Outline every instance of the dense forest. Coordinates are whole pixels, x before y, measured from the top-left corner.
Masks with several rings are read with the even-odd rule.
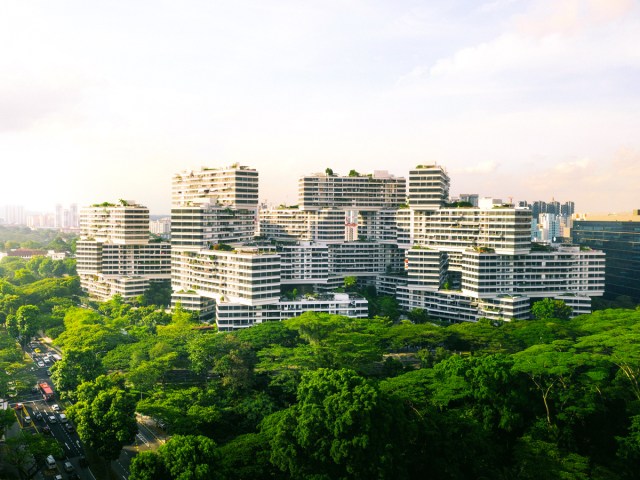
[[[34,383],[19,344],[44,333],[64,355],[52,368],[51,380],[61,398],[75,402],[67,411],[85,445],[104,460],[116,459],[121,447],[132,441],[136,431],[135,412],[154,418],[171,438],[155,452],[140,453],[132,462],[130,479],[391,479],[414,478],[455,479],[633,479],[640,473],[640,318],[639,309],[607,309],[569,320],[563,305],[548,301],[535,305],[536,320],[495,323],[484,321],[440,326],[414,311],[408,320],[391,320],[387,317],[356,319],[312,312],[281,322],[268,323],[235,332],[219,333],[180,308],[170,314],[152,305],[134,306],[116,298],[100,304],[83,299],[71,262],[4,258],[0,263],[0,318],[4,327],[0,340],[0,394],[29,387]],[[43,454],[56,446],[18,438],[8,440]],[[6,448],[3,461],[12,461]]]

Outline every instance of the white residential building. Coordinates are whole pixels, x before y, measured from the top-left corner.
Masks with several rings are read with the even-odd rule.
[[[154,220],[150,220],[149,227],[150,232],[155,235],[165,240],[169,240],[171,235],[171,221],[170,217],[165,217]]]
[[[208,319],[214,316],[220,330],[241,328],[265,321],[286,318],[302,313],[298,305],[334,312],[341,311],[367,316],[366,299],[355,301],[358,308],[352,308],[349,297],[311,303],[300,300],[281,300],[280,285],[299,279],[304,283],[328,284],[327,245],[344,241],[344,211],[333,209],[310,211],[282,208],[275,212],[261,211],[264,221],[261,228],[257,228],[256,220],[258,204],[258,172],[247,167],[235,165],[231,167],[185,172],[174,176],[171,238],[172,246],[172,270],[173,304],[200,311],[201,318]],[[283,247],[281,252],[272,247],[246,245],[258,234],[289,242],[300,240],[308,242],[298,248]],[[316,241],[324,242],[319,249],[311,245]]]
[[[356,210],[360,211],[377,210],[384,208],[394,208],[405,202],[406,179],[402,178],[397,178],[385,171],[376,171],[370,175],[362,175],[355,172],[347,176],[339,176],[332,173],[319,173],[302,177],[299,181],[299,205],[301,210],[315,210],[329,208],[337,208],[343,210]]]
[[[82,287],[89,295],[104,301],[116,295],[120,295],[125,299],[130,299],[143,294],[151,282],[170,281],[170,244],[165,242],[151,242],[149,236],[149,209],[132,201],[122,201],[118,204],[103,203],[81,209],[80,217],[81,233],[76,246],[77,269]]]
[[[531,213],[528,208],[515,207],[493,199],[480,199],[478,207],[449,208],[443,200],[448,193],[449,180],[445,171],[439,167],[427,166],[413,170],[409,184],[409,212],[402,211],[400,224],[409,229],[412,248],[408,249],[406,267],[409,282],[399,281],[395,294],[404,309],[424,308],[434,317],[452,321],[474,321],[482,317],[494,319],[529,318],[531,301],[543,298],[570,298],[574,315],[590,312],[590,297],[603,295],[604,286],[604,253],[596,251],[584,251],[577,247],[563,246],[556,247],[532,246],[530,238]],[[389,289],[390,277],[385,277],[386,284],[384,288]]]
[[[475,321],[482,317],[502,320],[529,318],[531,302],[543,298],[563,298],[573,309],[574,315],[590,311],[590,297],[602,295],[604,287],[604,255],[600,252],[568,246],[552,247],[531,244],[531,210],[494,199],[475,196],[471,205],[448,204],[450,180],[442,166],[424,164],[410,171],[408,182],[384,172],[338,176],[331,172],[302,177],[299,183],[299,206],[257,210],[258,175],[255,170],[237,165],[225,168],[185,172],[174,177],[172,219],[172,266],[173,302],[214,316],[221,331],[246,327],[260,322],[287,318],[311,309],[355,316],[367,316],[366,300],[356,296],[330,293],[348,277],[356,277],[361,284],[375,285],[380,293],[394,295],[403,309],[424,308],[433,317],[451,321]],[[318,295],[290,299],[280,291],[300,285],[313,290]]]

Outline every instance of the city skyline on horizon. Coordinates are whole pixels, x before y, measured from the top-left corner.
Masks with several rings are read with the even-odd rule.
[[[30,207],[25,205],[11,204],[0,204],[0,209],[13,208],[23,208],[23,215],[56,215],[56,209],[60,206],[62,211],[67,211],[74,206],[78,211],[83,208],[91,207],[104,202],[115,204],[122,200],[135,203],[148,208],[149,212],[152,217],[169,217],[171,214],[171,204],[166,212],[158,211],[153,211],[151,207],[137,198],[111,197],[113,198],[97,199],[86,203],[72,202],[68,205],[59,203],[41,206],[34,206]],[[491,198],[514,204],[521,202],[527,202],[528,206],[532,206],[536,202],[543,202],[548,204],[554,202],[563,205],[570,202],[575,203],[572,199],[558,199],[554,197],[547,199],[540,198],[530,199],[510,197],[506,198],[497,196],[487,195],[482,195],[475,192],[461,192],[449,195],[451,200],[459,200],[461,196],[476,195],[480,198]],[[264,205],[268,208],[276,207],[280,205],[294,206],[298,204],[299,198],[295,197],[295,201],[286,203],[277,201],[271,202],[267,199],[259,198],[259,204]],[[375,170],[380,171],[387,172],[395,177],[408,179],[409,175],[395,175],[387,170]],[[349,172],[342,173],[333,171],[336,176],[348,176]],[[576,210],[576,213],[604,213],[595,211],[588,212]],[[327,173],[325,172],[310,172],[307,176]],[[373,172],[358,172],[360,175],[365,176],[374,173]],[[204,167],[214,169],[229,167],[228,166]],[[610,213],[628,213],[628,211],[621,212],[607,212]],[[253,167],[246,165],[249,169]],[[634,210],[638,209],[629,209],[629,211]],[[169,200],[171,195],[169,191]],[[0,211],[0,219],[2,216]],[[175,173],[182,173],[183,171]],[[295,184],[298,185],[296,180]]]
[[[169,217],[171,213],[171,207],[170,203],[171,191],[167,196],[169,203],[167,211],[154,211],[152,207],[138,198],[115,196],[107,198],[94,199],[85,203],[77,202],[72,202],[68,204],[54,203],[39,206],[34,204],[30,206],[10,203],[0,204],[0,208],[23,208],[24,215],[56,215],[56,207],[60,207],[65,211],[74,206],[79,210],[86,207],[90,207],[103,202],[116,204],[121,200],[138,204],[147,207],[152,217]],[[450,200],[459,200],[461,195],[477,195],[481,198],[489,198],[498,199],[508,203],[527,202],[528,206],[532,206],[534,202],[539,202],[564,204],[571,202],[575,204],[576,214],[620,214],[629,213],[637,209],[632,205],[626,210],[613,211],[593,210],[589,211],[580,209],[578,204],[570,198],[560,199],[554,197],[546,198],[520,198],[515,196],[503,197],[495,195],[483,195],[475,191],[454,192],[450,196]],[[269,208],[281,205],[297,205],[299,199],[297,197],[291,201],[287,202],[271,201],[265,198],[259,198],[259,203]],[[397,175],[387,170],[379,169],[375,171],[385,171],[395,177],[408,179],[408,170],[406,175]],[[199,167],[215,169],[229,167],[229,165]],[[333,171],[336,176],[348,176],[349,172],[339,172]],[[326,173],[324,172],[309,172],[306,176]],[[361,175],[373,174],[373,170],[369,172],[357,172]],[[251,165],[242,165],[252,169]],[[182,170],[174,173],[181,173],[186,170]],[[194,168],[185,171],[198,170]],[[294,184],[298,186],[297,178]],[[446,170],[445,166],[441,165]]]
[[[296,204],[298,177],[331,168],[339,174],[383,170],[402,177],[415,165],[436,163],[446,167],[452,179],[452,194],[471,193],[505,199],[574,201],[579,212],[625,212],[638,208],[637,182],[640,177],[640,140],[636,133],[640,118],[640,92],[636,87],[640,71],[640,7],[636,0],[505,0],[434,2],[308,2],[243,0],[226,6],[197,0],[186,5],[142,1],[120,5],[93,4],[72,0],[61,6],[40,0],[8,5],[0,22],[0,38],[12,47],[0,61],[6,75],[0,80],[0,146],[4,163],[0,205],[23,205],[31,211],[48,205],[77,203],[79,207],[104,200],[131,199],[147,205],[154,214],[169,214],[172,175],[187,168],[218,167],[239,163],[260,171],[260,200],[275,204]]]

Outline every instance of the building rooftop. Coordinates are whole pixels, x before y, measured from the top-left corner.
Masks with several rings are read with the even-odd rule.
[[[636,209],[630,212],[614,213],[601,213],[597,212],[593,213],[577,213],[573,215],[574,220],[585,221],[618,221],[623,222],[627,221],[640,222],[640,209]]]

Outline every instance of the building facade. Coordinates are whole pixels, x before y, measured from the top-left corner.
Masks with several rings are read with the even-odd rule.
[[[202,319],[215,321],[221,331],[247,327],[265,321],[279,320],[300,314],[307,309],[317,309],[328,312],[346,312],[366,317],[368,312],[366,299],[334,294],[313,303],[304,297],[291,299],[281,294],[281,286],[301,280],[307,283],[328,284],[327,258],[329,254],[325,245],[342,241],[344,236],[344,213],[336,210],[304,210],[283,208],[273,214],[265,213],[262,229],[258,224],[258,172],[245,166],[234,165],[226,168],[184,172],[174,177],[171,224],[173,304],[199,311]],[[292,249],[276,247],[269,242],[259,245],[254,242],[256,235],[292,244],[300,240],[308,242]],[[319,241],[324,242],[320,248],[316,248]]]
[[[447,204],[449,177],[443,168],[433,165],[419,167],[411,172],[408,195],[409,209],[401,213],[402,220],[399,225],[409,233],[400,236],[406,244],[406,270],[409,281],[400,281],[394,291],[401,306],[406,310],[417,308],[425,309],[434,317],[451,321],[475,321],[482,317],[503,320],[529,318],[531,301],[544,298],[570,298],[574,315],[590,312],[591,297],[602,295],[604,290],[604,252],[565,246],[538,246],[531,243],[531,210],[527,207],[517,207],[487,198],[479,199],[478,206],[459,206],[453,208]],[[392,277],[387,276],[380,287],[388,289]]]
[[[107,300],[118,294],[125,299],[131,299],[143,294],[152,282],[169,281],[171,270],[170,243],[149,240],[149,209],[132,201],[122,201],[118,204],[105,203],[81,209],[80,218],[81,233],[76,248],[77,270],[82,287],[90,296],[102,300]]]
[[[433,317],[451,321],[475,321],[482,317],[503,320],[529,318],[531,302],[544,298],[562,298],[571,306],[575,315],[590,312],[591,297],[602,295],[604,288],[604,254],[600,251],[569,246],[536,245],[531,242],[532,211],[528,206],[519,207],[491,198],[473,198],[473,202],[449,203],[450,178],[439,165],[421,165],[410,171],[408,182],[384,172],[362,175],[352,171],[347,177],[329,172],[302,177],[299,182],[299,199],[297,207],[282,206],[258,211],[257,233],[260,244],[249,251],[239,238],[231,253],[201,252],[183,260],[181,278],[190,277],[190,288],[198,294],[213,299],[219,327],[227,329],[234,328],[232,317],[242,322],[235,326],[249,326],[251,315],[257,322],[296,312],[299,305],[276,297],[282,288],[302,286],[318,293],[329,293],[344,285],[345,277],[355,277],[360,284],[375,285],[380,293],[395,295],[402,309],[423,308]],[[246,286],[259,279],[268,295],[264,298],[244,296],[234,288],[240,271],[247,277],[241,283]],[[255,256],[270,265],[259,278],[246,262],[245,255]],[[344,308],[359,301],[344,300]],[[195,238],[194,244],[202,243],[203,238]]]
[[[298,315],[309,309],[358,317],[368,317],[367,299],[339,291],[351,276],[361,285],[374,285],[381,294],[395,295],[402,310],[425,309],[432,317],[454,322],[485,318],[505,320],[529,318],[531,302],[543,298],[561,298],[572,307],[574,315],[590,312],[591,297],[604,294],[604,252],[585,247],[540,245],[531,242],[531,209],[489,198],[475,198],[471,201],[449,203],[450,179],[445,169],[437,165],[420,165],[410,171],[408,181],[383,172],[339,176],[330,171],[300,178],[298,207],[258,208],[258,171],[238,164],[227,167],[184,171],[173,177],[170,256],[167,244],[149,242],[149,210],[134,203],[96,205],[81,212],[82,239],[78,242],[78,268],[84,288],[103,298],[118,292],[128,298],[155,278],[166,278],[169,262],[173,305],[199,311],[202,319],[216,321],[220,330],[230,330]],[[299,287],[307,295],[296,295]]]
[[[629,213],[621,214],[579,214],[574,217],[572,232],[573,243],[601,250],[606,253],[605,295],[612,300],[619,296],[629,296],[636,302],[640,302],[640,210],[637,209]]]

